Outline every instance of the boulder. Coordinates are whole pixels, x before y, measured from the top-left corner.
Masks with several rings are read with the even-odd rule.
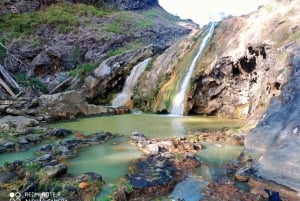
[[[54,128],[55,129],[50,129],[45,132],[46,137],[47,136],[54,137],[62,138],[73,133],[71,130],[66,129]]]
[[[75,67],[75,63],[80,60],[80,49],[74,46],[64,45],[53,45],[55,46],[51,46],[46,50],[48,55],[52,58],[53,64],[55,67],[55,68],[63,70],[70,70],[74,68]]]
[[[45,74],[49,74],[54,69],[50,69],[52,68],[52,62],[49,56],[45,53],[40,53],[33,59],[32,64],[34,68],[33,70],[35,75],[37,76]]]
[[[17,130],[15,131],[19,132],[23,131],[26,128],[30,127],[34,127],[38,125],[39,124],[37,120],[30,118],[22,116],[14,116],[9,115],[2,117],[0,120],[0,130]]]
[[[59,164],[51,166],[46,166],[45,165],[44,170],[48,177],[58,177],[66,173],[67,171],[67,166],[65,164],[61,163],[59,163]]]

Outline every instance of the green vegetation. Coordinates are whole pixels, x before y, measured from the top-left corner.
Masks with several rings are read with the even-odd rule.
[[[148,17],[142,16],[138,14],[131,11],[122,11],[116,13],[112,16],[113,20],[113,21],[102,28],[103,31],[115,33],[120,34],[128,33],[132,33],[138,30],[154,26],[154,21]]]
[[[142,11],[142,15],[148,19],[154,20],[156,18],[162,17],[161,18],[170,22],[177,22],[181,19],[177,16],[171,15],[170,13],[166,12],[163,10],[159,8],[151,8],[153,9],[149,9],[143,12]]]
[[[129,50],[141,48],[144,44],[142,43],[134,42],[130,42],[132,43],[128,43],[121,47],[114,50],[107,51],[109,52],[107,53],[109,57],[117,55],[124,53],[124,52]]]
[[[19,72],[15,74],[14,77],[18,83],[25,87],[32,87],[33,89],[37,89],[43,92],[47,92],[48,90],[45,84],[37,78],[30,77],[25,74],[26,73]]]
[[[69,70],[69,75],[73,77],[77,77],[76,76],[80,77],[84,77],[88,76],[90,72],[96,68],[96,65],[91,63],[85,63],[81,64],[78,64],[76,68],[70,71]]]
[[[10,39],[21,36],[32,34],[34,33],[35,27],[47,24],[53,27],[57,27],[57,30],[64,33],[68,31],[79,29],[78,28],[80,21],[84,21],[85,17],[96,16],[100,17],[108,14],[108,11],[100,10],[95,7],[91,5],[82,4],[58,3],[59,4],[54,4],[43,10],[21,14],[8,14],[0,17],[0,30],[6,30],[7,38]]]
[[[134,190],[133,187],[128,179],[124,178],[120,178],[119,183],[121,185],[125,187],[125,191],[128,193],[132,192]]]
[[[0,47],[0,59],[2,59],[6,57],[7,56],[6,49],[1,46]]]

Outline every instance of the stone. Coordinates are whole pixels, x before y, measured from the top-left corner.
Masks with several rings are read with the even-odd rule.
[[[53,65],[62,70],[70,70],[74,68],[76,60],[79,60],[80,58],[80,49],[77,50],[75,46],[65,45],[54,45],[47,48],[47,54],[48,54],[53,58],[55,58]],[[75,58],[74,59],[75,51],[79,51],[78,54],[79,54],[77,57],[79,58]]]
[[[3,144],[3,145],[6,150],[6,151],[10,152],[11,151],[15,151],[15,147],[16,147],[15,143],[11,141],[8,141]]]
[[[45,173],[46,173],[48,177],[58,177],[66,173],[67,171],[67,166],[65,164],[61,163],[58,164],[53,166],[46,166],[44,167]]]
[[[151,155],[155,155],[159,153],[159,148],[158,144],[149,144],[147,145],[146,145],[145,149],[147,153]]]
[[[89,188],[90,186],[88,182],[80,182],[82,183],[78,183],[80,184],[78,185],[80,189],[85,190]]]
[[[42,140],[42,139],[41,135],[37,134],[28,134],[30,135],[26,135],[25,138],[26,140],[32,143],[36,143]]]
[[[229,143],[233,145],[237,145],[242,146],[244,145],[244,137],[239,135],[232,135],[230,138]]]
[[[55,129],[50,129],[46,131],[44,135],[52,137],[60,138],[65,137],[68,135],[73,134],[73,132],[71,130],[58,128],[53,128]]]
[[[14,130],[20,131],[24,129],[24,128],[37,126],[38,125],[38,121],[34,119],[22,116],[14,116],[8,115],[6,116],[1,118],[0,121],[0,129],[5,130],[16,129]]]
[[[49,56],[45,53],[41,53],[35,57],[32,62],[33,70],[35,76],[39,76],[51,73],[52,69],[52,62]]]

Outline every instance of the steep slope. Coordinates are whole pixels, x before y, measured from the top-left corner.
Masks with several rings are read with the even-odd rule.
[[[293,50],[292,46],[299,45],[299,14],[297,10],[299,7],[297,0],[287,4],[281,3],[275,3],[261,8],[248,16],[235,17],[227,18],[220,23],[210,45],[208,46],[207,51],[200,63],[197,71],[194,77],[195,81],[194,88],[193,97],[189,104],[189,109],[190,113],[215,115],[239,118],[259,117],[261,113],[267,108],[269,101],[273,96],[279,95],[282,87],[286,82],[291,69],[290,61]]]
[[[18,0],[16,1],[4,1],[0,3],[0,9],[2,13],[0,21],[0,40],[1,44],[0,51],[0,62],[9,72],[13,73],[16,80],[23,85],[25,91],[29,93],[33,88],[35,94],[48,93],[56,93],[68,89],[76,89],[81,87],[84,78],[104,60],[110,57],[123,53],[128,50],[141,48],[153,44],[153,54],[159,53],[180,37],[189,33],[191,29],[178,25],[179,18],[171,15],[162,9],[155,0],[120,1],[116,0],[98,1],[49,1],[36,1]],[[117,87],[122,88],[124,77]],[[7,98],[4,93],[0,93],[3,99]]]

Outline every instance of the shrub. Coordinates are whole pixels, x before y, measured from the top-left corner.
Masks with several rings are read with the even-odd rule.
[[[14,73],[14,77],[18,83],[25,87],[31,87],[35,89],[37,89],[43,92],[47,92],[48,90],[45,84],[37,78],[32,77],[28,77],[25,73],[19,72],[15,74]]]
[[[86,76],[96,67],[95,64],[88,63],[84,63],[82,64],[78,64],[76,68],[69,72],[69,75],[73,77],[79,76],[80,77],[84,77]]]

